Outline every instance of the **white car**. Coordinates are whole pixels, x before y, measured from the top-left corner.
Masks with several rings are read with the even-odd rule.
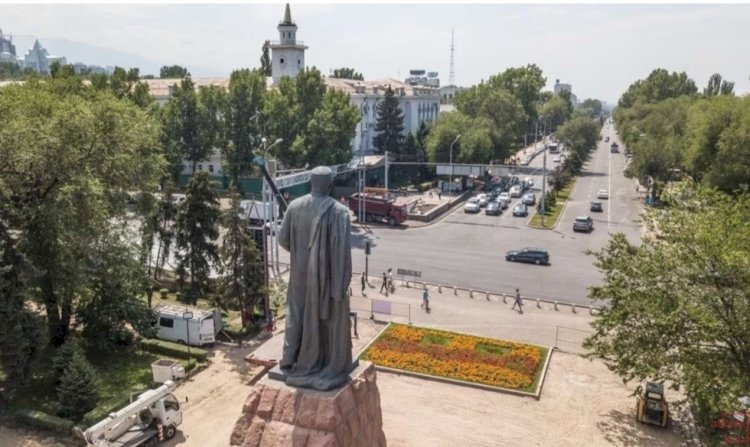
[[[600,199],[608,199],[609,197],[609,195],[608,190],[604,189],[597,191],[597,198]]]
[[[561,157],[560,156],[556,156],[553,158],[553,162],[556,163],[560,163],[561,159]]]
[[[522,192],[521,187],[520,185],[513,185],[510,189],[510,197],[513,198],[517,198],[522,196]]]
[[[527,176],[524,180],[529,187],[532,188],[534,186],[534,182],[532,178],[528,177]]]
[[[523,166],[528,166],[531,160],[530,158],[525,158],[519,163]]]
[[[480,207],[484,207],[487,205],[488,201],[487,195],[483,193],[476,195]]]
[[[471,197],[464,206],[464,212],[467,213],[477,213],[481,210],[480,209],[479,201],[477,197]]]
[[[511,198],[509,193],[507,192],[501,192],[498,196],[497,200],[501,200],[501,199],[506,201],[509,202]]]

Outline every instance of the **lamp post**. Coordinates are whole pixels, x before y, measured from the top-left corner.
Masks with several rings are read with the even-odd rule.
[[[450,146],[450,161],[449,159],[450,167],[450,178],[449,182],[450,186],[449,197],[449,208],[452,201],[453,187],[452,179],[453,171],[452,156],[453,148],[455,144],[459,139],[461,136],[461,134],[458,134]]]
[[[190,364],[191,358],[190,343],[189,332],[189,327],[190,321],[193,317],[193,312],[188,310],[183,312],[183,320],[185,321],[186,325],[186,333],[187,331],[186,343],[188,351],[188,369]]]

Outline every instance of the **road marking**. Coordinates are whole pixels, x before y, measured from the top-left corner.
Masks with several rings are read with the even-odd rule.
[[[610,150],[608,160],[608,191],[609,197],[614,200],[614,196],[611,187],[611,181],[612,177],[611,173],[612,159],[612,153]],[[611,202],[607,205],[608,220],[608,231],[610,227],[611,217],[611,211],[612,207]]]

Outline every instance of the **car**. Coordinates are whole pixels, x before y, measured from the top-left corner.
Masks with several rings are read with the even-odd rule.
[[[479,206],[481,207],[485,207],[489,201],[487,195],[483,193],[481,193],[476,196],[477,200],[478,198]]]
[[[520,184],[520,180],[519,177],[515,176],[512,176],[510,180],[510,184],[512,185],[516,185]]]
[[[528,166],[530,164],[531,160],[530,158],[526,157],[521,160],[520,165],[524,166]]]
[[[608,135],[605,139],[605,142],[609,143],[608,142],[610,141],[610,137]]]
[[[509,193],[511,198],[517,198],[522,196],[522,190],[520,185],[513,185],[510,189]]]
[[[561,158],[560,156],[556,156],[553,158],[553,162],[555,163],[559,163],[561,162]]]
[[[501,213],[501,207],[499,203],[495,201],[491,202],[489,202],[486,207],[485,212],[486,215],[500,215]]]
[[[464,206],[464,212],[467,213],[477,213],[481,210],[480,209],[479,201],[477,197],[473,197],[469,199],[468,200],[467,202]]]
[[[508,198],[507,193],[506,192],[506,197],[498,197],[495,201],[500,207],[503,210],[507,209],[511,201],[509,196]]]
[[[549,253],[545,250],[540,248],[535,248],[527,247],[519,250],[511,250],[506,253],[506,260],[512,262],[525,262],[529,263],[549,265],[550,261]]]
[[[528,177],[527,176],[524,180],[526,183],[530,188],[534,186],[534,182],[532,178]]]
[[[608,199],[609,197],[609,195],[608,190],[604,189],[602,189],[597,192],[597,198],[600,199]]]
[[[514,207],[513,212],[513,216],[516,217],[524,217],[528,216],[528,206],[522,203],[519,203]]]
[[[575,218],[573,225],[573,231],[580,231],[589,232],[593,231],[593,219],[588,216],[579,216]]]
[[[503,192],[498,195],[497,199],[501,199],[505,200],[509,202],[511,198],[509,193],[507,192]]]
[[[528,193],[524,195],[522,199],[522,203],[528,206],[532,206],[536,204],[535,195],[534,193]]]
[[[590,211],[595,212],[603,212],[603,205],[601,201],[597,200],[593,201],[591,201],[590,206]]]

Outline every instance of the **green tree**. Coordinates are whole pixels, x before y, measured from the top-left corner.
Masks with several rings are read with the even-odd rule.
[[[430,161],[444,163],[450,161],[450,147],[457,135],[461,134],[461,139],[453,146],[453,163],[488,163],[493,155],[493,144],[490,136],[492,124],[488,118],[472,119],[458,111],[445,113],[430,131],[426,143]]]
[[[221,215],[217,194],[211,187],[210,178],[207,172],[203,171],[194,175],[188,183],[185,200],[178,208],[176,227],[177,261],[177,271],[181,285],[185,284],[189,275],[189,296],[194,300],[210,291],[210,283],[209,279],[211,268],[218,262],[218,248],[215,241],[219,238],[219,222]]]
[[[619,107],[630,108],[638,102],[649,104],[662,101],[668,98],[675,98],[686,95],[690,96],[697,93],[697,88],[693,80],[689,78],[685,72],[678,73],[674,72],[670,73],[664,69],[654,69],[645,80],[639,80],[629,86],[627,90],[620,99],[618,103]]]
[[[0,189],[4,198],[0,202],[0,214],[13,230],[21,252],[35,273],[29,276],[28,297],[36,299],[46,313],[49,335],[56,344],[64,342],[75,308],[75,300],[87,283],[86,276],[93,241],[117,220],[125,215],[128,193],[153,189],[163,170],[163,160],[155,143],[156,127],[145,112],[126,100],[117,100],[109,91],[100,91],[84,85],[79,78],[62,77],[39,82],[34,80],[0,89],[0,114],[6,118],[0,136]]]
[[[501,74],[490,77],[488,84],[494,88],[501,88],[507,91],[516,97],[520,102],[530,123],[537,118],[537,107],[539,103],[540,93],[546,82],[546,78],[543,75],[541,68],[534,64],[529,64],[524,67],[513,67],[506,70]]]
[[[174,238],[177,209],[173,195],[174,187],[171,181],[168,179],[163,182],[161,199],[158,206],[158,214],[156,222],[158,241],[153,280],[156,280],[160,278],[163,267],[168,259],[171,251]]]
[[[588,155],[596,146],[600,130],[597,122],[586,116],[578,115],[573,117],[556,131],[556,137],[570,150],[571,154],[568,158],[572,166],[574,172],[577,172],[582,166]]]
[[[566,122],[572,116],[572,108],[569,101],[561,95],[553,95],[550,99],[543,104],[540,113],[540,119],[548,124],[548,129],[553,132],[558,126]]]
[[[241,309],[245,313],[252,312],[256,305],[260,304],[265,297],[266,293],[263,261],[261,252],[257,249],[247,222],[241,217],[240,196],[235,188],[231,193],[232,202],[229,210],[224,214],[224,225],[227,231],[220,251],[222,262],[222,276],[220,286],[220,292],[221,300],[224,305],[230,304],[234,307]]]
[[[364,76],[360,73],[356,72],[353,68],[339,68],[333,70],[332,78],[336,78],[357,80],[364,81]]]
[[[260,70],[254,70],[243,69],[232,72],[230,79],[227,101],[226,123],[227,143],[224,153],[225,160],[227,164],[226,168],[234,185],[239,185],[239,177],[252,172],[251,162],[254,156],[254,151],[260,143],[258,136],[263,133],[260,121],[266,86],[265,76]]]
[[[280,162],[289,167],[304,167],[303,154],[293,151],[292,146],[297,135],[301,133],[303,123],[299,120],[296,88],[294,80],[288,77],[282,77],[279,82],[277,88],[268,91],[265,97],[263,114],[266,130],[273,140],[280,138],[284,141],[275,147],[275,152]]]
[[[732,95],[734,88],[734,82],[723,80],[722,77],[719,73],[714,73],[709,79],[707,87],[704,89],[703,93],[705,96],[728,95]]]
[[[585,114],[593,118],[599,117],[602,113],[602,103],[597,99],[592,99],[590,98],[585,100],[580,104],[579,109],[583,110]]]
[[[21,66],[13,62],[0,62],[0,80],[22,80],[29,76],[33,75],[35,72],[30,68],[21,68]]]
[[[377,150],[376,152],[382,154],[387,151],[395,155],[400,155],[404,137],[404,123],[403,125],[404,116],[398,101],[390,85],[389,85],[385,92],[384,98],[377,105],[377,119],[375,129],[377,133],[373,139],[373,144]]]
[[[74,355],[64,372],[58,385],[56,390],[63,417],[68,417],[75,421],[80,421],[86,413],[95,408],[99,399],[98,388],[98,378],[95,370],[83,355]]]
[[[85,356],[84,351],[79,341],[73,338],[69,338],[59,347],[58,347],[52,359],[52,374],[56,381],[56,384],[59,384],[65,372],[73,361],[75,356]]]
[[[260,58],[260,63],[261,65],[260,70],[263,75],[267,77],[272,76],[272,65],[270,57],[270,40],[265,40],[262,47],[262,54]]]
[[[162,79],[176,78],[185,78],[191,76],[187,69],[181,66],[177,65],[173,65],[169,66],[162,66],[160,70],[160,75],[158,76]]]
[[[131,327],[146,338],[153,336],[152,324],[154,320],[154,315],[148,306],[139,297],[146,290],[149,279],[138,259],[137,248],[127,241],[132,235],[113,232],[102,236],[95,246],[91,258],[88,287],[81,295],[78,309],[77,318],[82,327],[82,334],[89,346],[105,351],[130,338],[129,333]]]
[[[639,245],[632,244],[620,233],[614,235],[605,248],[594,253],[596,266],[604,273],[604,284],[590,288],[590,297],[605,305],[593,324],[594,334],[585,342],[593,356],[603,359],[609,368],[625,380],[667,380],[685,388],[689,399],[696,406],[699,419],[704,423],[721,409],[732,408],[736,398],[750,390],[750,344],[746,341],[750,328],[750,271],[748,264],[750,257],[750,197],[746,190],[734,197],[706,189],[687,186],[662,196],[669,207],[654,215],[656,237],[644,239]]]

